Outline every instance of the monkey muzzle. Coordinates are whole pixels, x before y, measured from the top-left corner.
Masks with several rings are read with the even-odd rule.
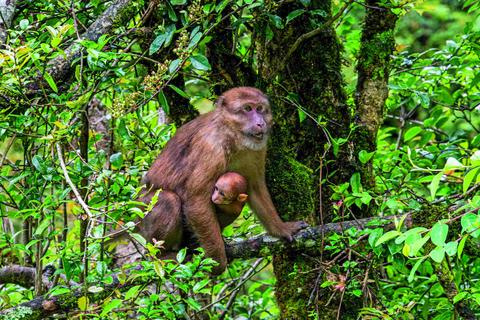
[[[259,132],[257,133],[251,134],[251,136],[259,140],[263,140],[263,139],[265,135],[265,133],[263,132]]]

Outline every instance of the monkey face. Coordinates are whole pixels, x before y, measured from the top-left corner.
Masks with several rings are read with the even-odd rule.
[[[259,150],[265,147],[267,142],[269,133],[272,125],[272,116],[270,106],[267,97],[258,89],[247,87],[242,87],[229,90],[220,97],[217,104],[224,112],[224,117],[233,129],[242,135],[242,144],[249,149]]]
[[[219,205],[224,205],[231,204],[233,201],[235,197],[232,197],[228,194],[222,189],[215,185],[214,190],[212,194],[212,198],[211,198],[213,203]]]

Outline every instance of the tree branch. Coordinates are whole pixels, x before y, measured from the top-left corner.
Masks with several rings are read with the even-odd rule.
[[[86,40],[97,41],[101,35],[108,34],[114,25],[114,23],[122,17],[121,13],[131,2],[131,0],[117,0],[108,8],[90,25],[85,33],[81,35],[80,40]],[[50,74],[53,78],[56,81],[64,79],[70,71],[73,60],[79,57],[83,48],[77,40],[68,47],[68,48],[64,50],[64,54],[59,55],[48,62],[45,72]],[[29,84],[28,89],[33,90],[37,90],[41,88],[48,88],[43,78],[39,77],[37,80]],[[124,18],[130,19],[132,15],[124,15]]]
[[[307,228],[296,234],[292,243],[288,243],[282,240],[265,235],[254,237],[248,240],[227,242],[226,247],[228,259],[240,258],[244,259],[267,256],[282,250],[292,250],[299,251],[316,245],[322,236],[331,233],[341,233],[350,228],[364,229],[382,226],[387,230],[395,227],[394,221],[400,220],[403,216],[390,216],[381,218],[377,217],[327,224],[320,226]],[[52,297],[44,295],[9,309],[0,312],[0,319],[9,319],[10,315],[15,315],[17,319],[43,319],[54,314],[72,310],[78,307],[77,302],[78,297],[83,296],[85,292],[83,287],[79,287],[68,293]],[[34,283],[35,269],[17,266],[11,266],[0,269],[0,283],[14,283],[30,288]],[[98,301],[110,295],[113,290],[125,290],[136,284],[144,284],[145,280],[136,277],[130,281],[120,284],[117,274],[113,274],[113,283],[104,287],[103,291],[96,293],[86,292],[90,301]],[[411,228],[412,220],[411,214],[407,214],[403,224]]]
[[[301,251],[317,245],[317,241],[323,236],[333,233],[342,233],[347,229],[355,227],[360,230],[377,227],[383,225],[385,230],[392,229],[394,226],[393,220],[400,220],[402,216],[389,216],[381,218],[377,217],[334,223],[329,223],[322,226],[310,227],[302,230],[294,236],[292,243],[288,243],[280,239],[265,235],[261,235],[245,240],[226,242],[226,251],[229,259],[241,258],[245,259],[268,256],[281,251],[288,250]],[[412,224],[412,217],[409,213],[403,223],[409,228]]]

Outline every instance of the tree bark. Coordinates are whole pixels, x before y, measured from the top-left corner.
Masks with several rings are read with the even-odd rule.
[[[321,186],[320,179],[328,177],[333,183],[343,182],[350,178],[354,167],[352,149],[345,145],[338,150],[338,159],[333,154],[331,149],[324,148],[328,143],[327,130],[332,138],[344,138],[348,136],[351,121],[350,112],[346,104],[346,95],[343,89],[343,80],[341,76],[341,47],[329,20],[332,16],[331,1],[312,1],[308,9],[324,13],[324,15],[304,13],[303,17],[295,19],[289,23],[281,30],[264,24],[258,27],[262,30],[272,29],[273,35],[272,39],[264,37],[258,47],[259,72],[261,77],[261,84],[271,99],[275,122],[267,167],[267,181],[276,207],[284,220],[305,220],[312,224],[324,223],[330,218],[322,215],[326,212],[332,212],[327,188]],[[315,289],[317,273],[312,271],[317,267],[316,259],[309,259],[302,255],[285,252],[274,255],[274,270],[277,278],[276,293],[282,319],[307,319],[316,313],[315,304],[322,305],[322,313],[317,315],[319,319],[331,319],[336,317],[337,305],[333,302],[326,307],[328,295],[320,295],[318,301],[310,302],[311,291]],[[280,16],[284,21],[290,12],[304,8],[299,2],[295,3],[288,2],[279,6],[273,14]],[[321,253],[323,240],[317,239],[317,256]],[[317,30],[312,36],[301,36]],[[336,159],[327,164],[327,160]]]
[[[7,29],[10,28],[14,15],[16,6],[16,0],[0,0],[0,47],[2,46],[1,45],[5,44],[7,36]]]
[[[362,32],[361,45],[357,67],[358,78],[355,97],[356,113],[356,122],[358,125],[355,147],[357,156],[362,149],[371,152],[376,150],[376,143],[377,132],[383,120],[384,107],[388,94],[389,62],[395,46],[394,32],[397,16],[388,9],[381,7],[380,1],[374,0],[368,0],[364,25]],[[372,188],[375,183],[371,161],[362,167],[362,179],[363,185]]]
[[[332,14],[331,1],[312,1],[303,16],[289,22],[285,27],[278,29],[265,23],[258,27],[268,35],[270,28],[273,36],[263,38],[258,47],[259,72],[261,77],[260,86],[264,88],[272,101],[275,122],[267,167],[267,180],[275,204],[284,220],[306,220],[310,223],[322,224],[329,221],[336,214],[330,200],[331,191],[326,182],[337,185],[349,181],[354,172],[358,172],[370,182],[369,187],[373,186],[373,177],[371,167],[363,166],[357,157],[360,150],[375,151],[375,136],[382,118],[381,112],[386,98],[386,86],[388,79],[388,58],[393,48],[393,28],[395,24],[395,16],[385,9],[369,9],[365,24],[361,57],[366,55],[365,48],[370,48],[369,54],[376,57],[366,66],[364,59],[360,58],[357,109],[353,112],[357,117],[351,117],[352,111],[346,104],[347,97],[343,89],[344,81],[341,74],[341,47],[332,26],[353,1],[347,3],[336,12]],[[308,252],[316,258],[311,258],[285,251],[274,256],[274,268],[277,279],[276,295],[283,319],[306,319],[314,317],[318,319],[355,318],[362,300],[339,295],[330,300],[332,293],[329,288],[319,288],[326,275],[319,272],[318,264],[323,258],[323,237],[319,237],[316,246],[318,252]],[[301,4],[288,2],[282,4],[269,13],[279,16],[285,21],[290,12],[304,8]],[[369,210],[354,212],[357,218],[369,216]],[[366,129],[351,131],[355,123]],[[383,47],[377,48],[379,38],[384,40]],[[308,14],[312,9],[325,14]],[[311,298],[316,291],[315,302]]]

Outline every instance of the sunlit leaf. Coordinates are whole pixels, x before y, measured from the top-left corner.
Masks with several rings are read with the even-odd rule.
[[[443,246],[445,243],[448,233],[449,228],[446,224],[439,222],[437,222],[432,228],[431,233],[430,231],[430,236],[433,243],[438,246]]]
[[[436,248],[430,252],[429,256],[436,262],[438,263],[442,262],[445,256],[445,248],[441,247],[438,247]]]

